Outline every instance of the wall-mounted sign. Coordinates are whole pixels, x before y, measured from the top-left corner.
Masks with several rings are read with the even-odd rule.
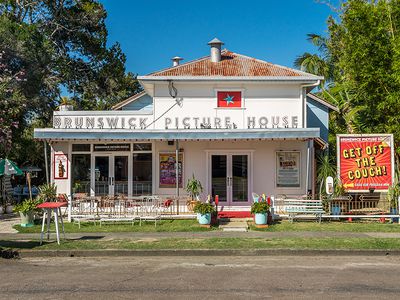
[[[55,153],[53,159],[53,169],[54,179],[60,180],[61,179],[68,179],[68,158],[66,154],[59,154]]]
[[[277,167],[276,178],[276,187],[300,187],[300,152],[296,151],[279,151],[276,155],[276,163]]]
[[[129,144],[94,144],[94,151],[100,152],[117,151],[130,151],[131,147],[131,145]]]
[[[164,117],[160,123],[162,127],[159,124],[157,129],[255,129],[280,128],[299,128],[299,117],[296,115],[272,115],[270,116],[262,116],[258,117],[252,116],[240,117],[240,119],[229,116],[221,117],[211,116],[199,117],[180,116],[178,117]],[[59,116],[53,117],[53,128],[58,129],[76,129],[80,130],[97,129],[112,130],[121,129],[138,130],[155,129],[150,126],[152,119],[145,117],[126,117],[122,116],[110,117],[91,116],[83,117],[79,116],[75,117]],[[244,126],[239,126],[243,121]]]
[[[175,153],[171,152],[164,152],[159,154],[160,173],[159,186],[161,188],[176,188],[176,166],[175,168],[176,157]],[[178,164],[178,172],[179,176],[178,179],[179,187],[182,188],[183,186],[182,181],[183,183],[183,153],[179,153],[178,158],[179,163]]]
[[[369,135],[337,135],[337,151],[338,175],[345,190],[350,191],[369,191],[373,190],[382,191],[386,191],[393,183],[394,168],[393,137],[391,134],[373,134]]]
[[[241,92],[239,91],[218,91],[217,94],[217,106],[220,108],[238,108],[242,107],[242,101]]]

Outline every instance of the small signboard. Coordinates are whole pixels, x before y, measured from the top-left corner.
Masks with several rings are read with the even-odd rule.
[[[332,176],[328,176],[326,179],[326,194],[328,195],[332,195],[334,191],[334,181]]]
[[[55,153],[53,159],[54,157],[53,165],[53,169],[54,179],[60,180],[61,179],[68,179],[68,158],[66,154],[59,154]]]
[[[371,134],[367,135],[337,135],[337,152],[338,174],[340,180],[345,190],[349,192],[386,191],[393,184],[394,172],[394,162],[393,135],[389,134]]]
[[[105,152],[126,151],[130,151],[131,147],[131,145],[129,144],[94,144],[94,151],[99,152]]]

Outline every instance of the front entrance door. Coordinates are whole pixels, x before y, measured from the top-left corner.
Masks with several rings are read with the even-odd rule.
[[[247,205],[249,202],[250,179],[249,172],[250,161],[249,163],[250,154],[244,153],[216,154],[211,154],[210,160],[211,180],[211,194],[214,198],[217,194],[219,197],[219,202],[223,205]]]
[[[128,195],[128,155],[100,154],[102,155],[95,155],[93,163],[94,177],[93,179],[94,183],[92,186],[96,196],[113,195],[121,194]]]

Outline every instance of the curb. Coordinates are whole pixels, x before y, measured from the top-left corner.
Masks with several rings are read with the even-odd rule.
[[[400,250],[335,250],[331,249],[325,250],[314,250],[278,249],[228,249],[224,250],[208,249],[183,249],[175,250],[171,249],[161,250],[117,250],[111,249],[109,250],[16,250],[3,250],[0,257],[9,258],[38,258],[61,257],[141,257],[164,256],[390,256],[400,256]],[[8,257],[7,253],[13,253],[12,257]]]

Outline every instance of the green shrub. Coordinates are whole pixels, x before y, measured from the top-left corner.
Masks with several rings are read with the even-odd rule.
[[[53,183],[49,184],[44,184],[40,186],[39,187],[39,192],[38,199],[39,197],[42,201],[43,202],[55,202],[57,199],[57,188],[55,184]]]
[[[211,213],[215,211],[215,207],[211,204],[210,203],[198,202],[194,207],[193,211],[196,213],[199,213],[203,215],[207,213]]]
[[[24,214],[37,210],[37,206],[40,202],[41,201],[32,199],[28,199],[17,205],[16,204],[13,210],[15,211],[13,212],[20,212]]]
[[[264,214],[268,212],[269,212],[270,206],[267,202],[263,201],[259,202],[256,202],[252,204],[251,209],[251,213],[254,214],[259,213]]]

